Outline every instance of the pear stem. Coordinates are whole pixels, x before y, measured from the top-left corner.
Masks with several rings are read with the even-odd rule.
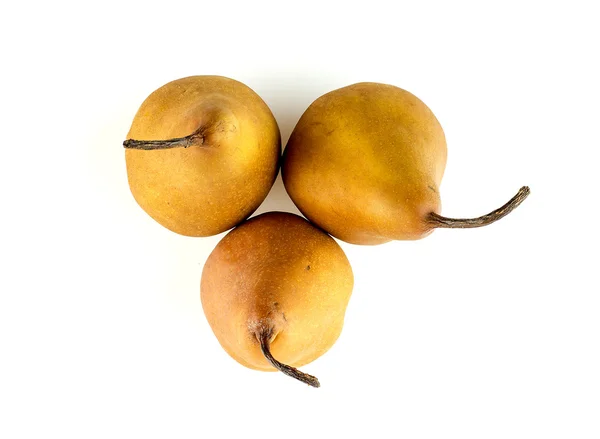
[[[124,141],[123,144],[124,148],[128,149],[149,150],[155,150],[168,149],[180,147],[186,148],[197,144],[201,146],[204,142],[204,138],[202,134],[203,127],[201,127],[187,136],[163,140],[139,140],[129,139]]]
[[[485,226],[497,221],[510,213],[524,201],[530,193],[529,187],[524,186],[519,189],[516,195],[501,207],[485,215],[476,218],[464,219],[447,218],[432,212],[428,215],[427,220],[434,228],[475,228]]]
[[[275,359],[270,352],[270,341],[272,334],[272,329],[261,329],[257,337],[259,341],[262,352],[265,357],[273,367],[274,367],[285,374],[302,382],[316,388],[320,387],[320,384],[317,378],[311,375],[302,372],[295,368],[282,363]]]

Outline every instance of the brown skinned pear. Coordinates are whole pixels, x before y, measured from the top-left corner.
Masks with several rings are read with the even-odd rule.
[[[445,136],[440,124],[430,109],[413,94],[394,86],[376,83],[360,83],[335,90],[320,97],[305,111],[292,133],[285,149],[282,167],[283,182],[288,193],[301,212],[312,222],[335,237],[351,243],[372,245],[394,240],[415,240],[425,237],[436,228],[468,228],[484,226],[500,219],[517,207],[529,195],[529,187],[524,187],[505,205],[482,217],[469,219],[446,218],[440,215],[441,205],[439,188],[445,168],[447,153]]]
[[[220,76],[193,76],[173,81],[157,89],[144,101],[136,114],[124,145],[128,179],[131,191],[138,204],[156,221],[170,230],[186,236],[211,236],[228,230],[247,218],[267,196],[277,174],[281,149],[279,129],[270,109],[255,92],[240,82]]]
[[[297,215],[279,212],[269,212],[250,219],[229,232],[218,244],[206,261],[201,277],[201,301],[205,315],[220,344],[228,354],[241,364],[249,368],[262,371],[279,371],[314,387],[319,387],[319,380],[296,369],[320,357],[335,343],[342,329],[345,312],[353,287],[353,275],[351,267],[341,247],[328,235]]]

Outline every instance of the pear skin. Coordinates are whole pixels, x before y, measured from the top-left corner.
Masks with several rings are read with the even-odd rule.
[[[153,92],[143,103],[136,114],[124,144],[128,179],[131,191],[136,201],[152,218],[171,231],[188,236],[211,236],[230,229],[252,214],[265,198],[274,182],[278,171],[281,148],[279,128],[269,108],[255,92],[240,82],[220,76],[193,76],[172,81]]]
[[[279,212],[269,212],[250,219],[229,232],[219,243],[206,261],[201,278],[201,302],[207,319],[220,344],[228,354],[241,364],[249,368],[262,371],[280,371],[315,387],[320,386],[317,379],[296,369],[317,359],[333,345],[341,333],[345,312],[353,287],[353,275],[351,267],[341,247],[328,235],[297,215]]]
[[[351,243],[373,245],[395,240],[414,240],[423,238],[439,227],[458,228],[478,227],[496,221],[516,207],[530,192],[525,186],[507,205],[483,217],[471,219],[453,219],[440,216],[441,202],[439,191],[447,159],[446,139],[441,126],[431,110],[413,94],[394,86],[376,83],[358,83],[325,94],[310,105],[295,127],[285,148],[282,169],[283,182],[288,193],[301,212],[312,222],[335,237]]]

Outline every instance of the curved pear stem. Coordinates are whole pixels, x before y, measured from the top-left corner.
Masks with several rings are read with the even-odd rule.
[[[282,363],[275,359],[270,352],[270,341],[272,334],[272,330],[268,329],[261,329],[257,337],[263,354],[272,366],[287,375],[311,386],[317,388],[321,386],[317,378],[311,375],[302,372],[295,368]]]
[[[435,228],[475,228],[485,226],[497,221],[510,213],[524,201],[530,193],[529,187],[523,185],[514,197],[501,207],[485,215],[476,218],[464,219],[447,218],[432,212],[428,216],[427,221]]]
[[[203,127],[200,127],[194,132],[184,137],[175,138],[163,140],[139,140],[129,139],[124,141],[123,144],[124,148],[128,149],[149,150],[155,150],[168,149],[180,147],[186,148],[195,145],[202,145],[204,142],[204,136],[202,135]]]

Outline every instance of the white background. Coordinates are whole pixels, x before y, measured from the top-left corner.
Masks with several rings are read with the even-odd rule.
[[[183,438],[260,437],[545,438],[600,438],[600,307],[598,273],[598,162],[600,110],[598,16],[591,1],[550,2],[350,2],[170,1],[157,6],[149,2],[11,2],[0,11],[1,62],[0,251],[0,438]],[[518,210],[497,224],[477,230],[439,230],[423,240],[364,247],[342,244],[352,264],[356,282],[341,338],[328,353],[303,369],[319,377],[323,386],[316,390],[278,374],[244,369],[222,350],[204,318],[199,299],[199,278],[205,260],[222,235],[202,240],[177,236],[155,223],[137,206],[128,190],[122,144],[137,108],[150,92],[172,79],[195,74],[221,74],[247,83],[268,103],[279,123],[284,143],[304,109],[324,92],[359,81],[388,82],[413,92],[431,107],[446,131],[449,155],[442,188],[443,213],[450,216],[478,216],[504,203],[522,185],[529,185],[533,193]],[[278,210],[297,212],[278,180],[259,212]]]

